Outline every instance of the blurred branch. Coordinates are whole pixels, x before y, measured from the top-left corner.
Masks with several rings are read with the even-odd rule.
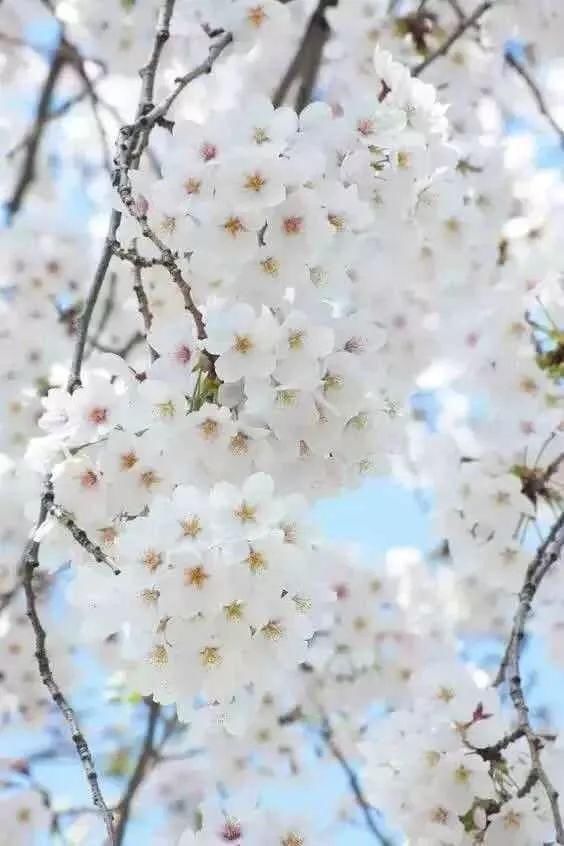
[[[545,117],[551,127],[558,136],[560,145],[564,147],[564,130],[554,118],[538,85],[526,67],[512,52],[505,51],[505,62],[510,67],[521,77],[528,87],[536,103],[540,113]]]
[[[21,587],[21,582],[19,578],[15,585],[9,590],[1,594],[0,595],[0,613],[5,610],[17,595]]]
[[[322,715],[321,737],[326,746],[340,766],[346,777],[357,804],[363,815],[368,829],[376,840],[383,846],[392,846],[392,842],[381,832],[374,818],[372,807],[366,798],[357,775],[336,742],[328,719],[326,715]]]
[[[325,10],[329,7],[337,5],[338,0],[319,0],[318,4],[310,19],[297,51],[272,98],[275,107],[280,106],[285,99],[291,86],[297,78],[301,79],[295,106],[298,113],[310,102],[319,71],[324,47],[329,37],[330,29],[325,17]]]
[[[24,158],[11,198],[6,202],[6,209],[9,223],[11,222],[19,210],[26,193],[35,176],[35,164],[43,132],[48,119],[49,107],[57,81],[68,59],[65,42],[61,39],[52,57],[47,74],[41,90],[32,127],[28,136]]]
[[[100,338],[103,333],[114,310],[116,302],[117,275],[114,273],[110,273],[108,294],[102,306],[102,312],[96,328],[91,338],[87,339],[94,349],[97,345]]]
[[[67,385],[68,392],[72,394],[76,388],[81,386],[81,371],[87,337],[94,309],[104,282],[112,255],[115,236],[121,220],[121,212],[113,209],[110,218],[108,231],[105,241],[103,250],[96,269],[92,285],[80,318],[79,328],[71,367]]]
[[[459,24],[451,34],[438,48],[412,69],[412,76],[416,77],[420,75],[438,58],[446,55],[457,41],[465,34],[467,30],[475,25],[484,14],[492,8],[494,4],[494,0],[484,0],[469,17],[460,20]]]
[[[155,757],[155,749],[154,744],[157,725],[161,711],[161,706],[152,699],[148,704],[148,713],[146,729],[141,749],[136,765],[128,782],[123,796],[117,805],[118,821],[116,827],[115,844],[119,846],[123,843],[134,797]]]

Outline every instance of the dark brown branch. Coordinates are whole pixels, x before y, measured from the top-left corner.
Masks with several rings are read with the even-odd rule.
[[[351,790],[355,798],[357,804],[362,813],[368,829],[377,841],[384,846],[392,846],[392,842],[381,832],[374,818],[373,809],[365,796],[358,777],[335,740],[327,717],[323,716],[321,730],[321,736],[326,746],[340,766],[346,776]]]
[[[561,556],[564,545],[564,512],[562,512],[527,569],[524,583],[519,595],[519,601],[507,647],[494,684],[501,684],[504,680],[508,681],[510,696],[518,718],[517,729],[521,730],[527,741],[531,762],[531,769],[528,781],[542,784],[550,804],[557,843],[564,844],[564,827],[558,800],[559,796],[543,766],[540,754],[544,744],[541,736],[533,730],[530,722],[529,711],[522,684],[520,662],[526,624],[536,594],[544,578]]]
[[[527,68],[511,52],[505,51],[505,61],[524,81],[528,87],[536,103],[539,110],[559,138],[560,145],[564,147],[564,129],[560,126],[551,113],[539,87]]]
[[[337,5],[338,0],[319,0],[318,4],[310,19],[297,51],[273,96],[272,100],[275,107],[280,106],[284,101],[292,84],[300,77],[301,81],[296,100],[296,111],[300,112],[310,101],[316,82],[322,58],[323,49],[328,39],[330,32],[328,24],[325,18],[325,11],[328,7]]]
[[[67,385],[68,392],[72,394],[76,388],[81,386],[81,371],[87,337],[94,309],[107,273],[108,268],[113,252],[115,237],[121,218],[121,212],[112,209],[108,232],[103,249],[86,303],[80,319],[77,339]]]
[[[23,574],[23,584],[26,598],[27,614],[35,634],[35,654],[41,680],[49,692],[53,701],[63,715],[69,726],[73,743],[77,752],[87,779],[94,805],[100,812],[104,820],[110,843],[115,846],[115,841],[112,815],[106,804],[102,794],[94,761],[88,744],[79,726],[74,712],[54,678],[49,658],[46,649],[46,633],[38,615],[33,583],[35,571],[38,567],[39,542],[35,538],[36,531],[43,525],[53,505],[53,490],[51,478],[49,476],[45,481],[40,503],[40,508],[35,530],[25,546],[20,564]]]
[[[130,816],[131,808],[135,795],[155,757],[155,748],[154,744],[156,730],[161,709],[160,705],[151,699],[148,705],[148,716],[146,729],[141,750],[136,765],[128,782],[123,796],[117,806],[118,820],[116,827],[115,844],[119,846],[123,843],[127,825]]]
[[[412,69],[412,75],[416,77],[420,75],[438,58],[446,55],[452,47],[466,32],[470,28],[474,26],[485,13],[491,9],[494,4],[494,0],[484,0],[468,18],[463,19],[447,39],[434,51],[416,66]]]
[[[21,169],[11,197],[6,204],[8,222],[11,222],[19,210],[23,200],[35,176],[35,165],[43,133],[48,120],[49,107],[57,81],[68,59],[65,43],[61,40],[52,58],[47,75],[43,84],[37,106],[32,128],[30,132]]]
[[[543,481],[545,485],[549,482],[552,477],[558,472],[561,466],[564,462],[564,453],[561,453],[548,465],[543,474]]]

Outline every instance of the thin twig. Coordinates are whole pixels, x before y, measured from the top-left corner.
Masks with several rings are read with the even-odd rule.
[[[564,462],[564,452],[558,455],[553,461],[549,463],[543,474],[543,480],[545,484],[558,472],[561,466]]]
[[[124,794],[117,806],[118,816],[115,839],[116,846],[121,846],[125,833],[135,795],[143,780],[149,767],[153,761],[155,755],[154,740],[161,707],[158,703],[151,699],[149,706],[147,724],[142,746],[136,765],[126,787]]]
[[[513,53],[505,51],[505,61],[524,81],[528,87],[535,101],[540,112],[545,118],[558,136],[560,145],[564,147],[564,130],[554,118],[538,85],[525,65],[517,59]]]
[[[411,70],[412,76],[416,77],[420,75],[438,58],[446,55],[452,47],[466,32],[469,28],[473,27],[486,12],[494,6],[494,0],[484,0],[467,19],[461,20],[459,24],[447,39],[434,51]]]
[[[0,594],[0,614],[4,611],[17,595],[22,585],[19,577],[14,585],[11,589]]]
[[[157,70],[164,47],[170,36],[170,24],[175,2],[175,0],[165,0],[160,9],[157,24],[156,35],[148,62],[138,71],[142,81],[141,93],[136,114],[136,120],[150,111],[154,105],[154,90]],[[132,161],[132,166],[137,167],[143,152],[147,144],[151,127],[147,127],[140,135]]]
[[[374,818],[372,807],[366,798],[357,775],[336,742],[327,717],[323,716],[321,731],[321,736],[325,744],[335,759],[340,765],[347,778],[348,782],[357,804],[361,811],[365,820],[367,828],[378,842],[384,846],[392,846],[392,842],[381,832]]]
[[[25,195],[34,178],[36,159],[44,129],[48,121],[49,107],[57,81],[68,59],[67,55],[66,46],[61,39],[54,53],[50,63],[48,72],[42,87],[36,110],[32,128],[30,132],[23,162],[11,197],[6,204],[8,222],[11,222],[19,210]]]
[[[549,801],[553,819],[557,844],[564,844],[564,827],[558,801],[558,794],[543,766],[540,753],[544,745],[542,737],[534,731],[530,723],[529,710],[523,689],[520,666],[521,655],[526,623],[536,594],[545,576],[561,556],[564,545],[564,512],[562,512],[527,569],[524,583],[519,595],[519,601],[507,647],[495,681],[496,685],[506,680],[509,686],[510,696],[517,714],[518,727],[527,740],[531,761],[531,769],[528,781],[542,785]]]
[[[139,268],[151,268],[157,266],[164,266],[161,257],[155,257],[147,258],[138,254],[134,248],[125,248],[117,242],[114,242],[113,251],[114,255],[122,260],[126,261]],[[178,257],[177,254],[173,254],[174,259]]]
[[[44,119],[46,124],[62,117],[75,105],[83,101],[89,94],[86,86],[78,92],[67,99],[62,103],[56,107],[49,110]],[[31,130],[21,138],[6,154],[7,159],[13,158],[15,154],[29,144],[32,136],[32,130]],[[96,79],[91,81],[92,86],[95,86],[106,74],[105,68],[101,65],[102,71]]]
[[[109,275],[109,287],[108,294],[104,302],[98,324],[92,336],[88,340],[92,347],[96,348],[102,335],[115,308],[116,298],[117,276],[114,272]]]
[[[75,58],[73,65],[84,84],[85,88],[85,95],[90,101],[93,118],[96,125],[100,140],[102,151],[102,158],[104,163],[104,167],[108,174],[112,174],[112,162],[109,142],[106,131],[99,113],[99,108],[100,104],[94,83],[87,74],[84,59],[77,50],[73,47]]]
[[[108,231],[103,249],[86,303],[80,318],[77,339],[67,385],[68,392],[72,394],[76,388],[81,386],[81,371],[87,337],[94,309],[104,282],[113,251],[115,237],[121,218],[121,212],[117,210],[112,210]]]
[[[92,341],[92,348],[104,353],[110,353],[126,359],[130,352],[139,344],[145,340],[145,335],[139,332],[134,332],[126,342],[120,347],[114,347],[104,344],[99,341]]]
[[[41,680],[70,727],[72,739],[88,782],[94,805],[100,812],[104,820],[110,843],[115,846],[115,841],[112,815],[105,802],[100,786],[94,760],[87,742],[79,726],[74,712],[54,678],[49,658],[46,649],[46,632],[41,623],[37,610],[33,581],[35,572],[38,567],[39,542],[35,537],[37,531],[46,520],[53,504],[53,489],[50,475],[45,481],[40,503],[40,507],[36,527],[24,549],[20,565],[23,572],[23,584],[26,598],[27,614],[35,634],[35,654]]]
[[[231,33],[224,33],[220,39],[210,47],[207,59],[188,73],[176,79],[174,88],[162,102],[137,118],[134,123],[122,127],[118,137],[113,181],[123,203],[131,216],[138,222],[142,235],[150,240],[161,254],[161,262],[183,295],[186,309],[191,313],[197,328],[198,338],[203,341],[206,336],[203,318],[193,299],[190,287],[184,278],[173,253],[149,226],[146,214],[138,206],[134,199],[129,172],[141,138],[164,118],[172,104],[188,84],[197,78],[210,72],[215,62],[233,39]],[[167,4],[171,1],[165,0]]]
[[[50,508],[50,512],[67,530],[81,547],[99,563],[103,563],[110,568],[114,575],[119,575],[120,571],[111,561],[99,546],[92,542],[85,531],[79,527],[71,515],[64,509],[60,505],[53,503]]]
[[[207,59],[195,68],[186,74],[175,79],[175,88],[161,103],[139,118],[139,123],[142,128],[146,128],[154,126],[159,120],[165,116],[174,102],[187,85],[199,77],[209,74],[215,62],[233,40],[231,33],[225,33],[218,41],[211,46]]]
[[[142,277],[142,268],[138,265],[134,265],[133,271],[134,275],[134,283],[133,288],[138,304],[138,310],[142,318],[145,332],[145,340],[150,332],[153,316],[149,306],[149,303],[146,292],[143,286]],[[155,349],[147,342],[152,363],[159,357]]]

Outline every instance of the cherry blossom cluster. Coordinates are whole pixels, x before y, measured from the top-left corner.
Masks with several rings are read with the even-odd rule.
[[[126,598],[133,600],[130,639],[153,669],[167,667],[161,680],[150,672],[142,687],[164,701],[177,701],[200,692],[200,681],[181,694],[178,669],[169,677],[168,643],[174,644],[169,666],[189,660],[181,645],[190,643],[203,668],[215,667],[219,686],[205,692],[219,700],[259,677],[268,688],[271,679],[260,667],[296,667],[303,658],[303,647],[314,631],[311,620],[300,615],[315,598],[313,568],[300,566],[282,547],[279,525],[254,519],[260,496],[246,500],[246,488],[267,477],[248,475],[259,469],[269,471],[282,491],[325,492],[381,467],[399,439],[397,412],[376,356],[386,340],[386,316],[371,320],[372,296],[368,261],[392,261],[391,246],[379,233],[379,213],[373,197],[402,192],[403,204],[389,209],[421,245],[427,233],[418,213],[429,192],[439,192],[449,154],[443,140],[444,118],[431,90],[391,63],[390,96],[364,98],[336,117],[326,106],[312,106],[300,116],[257,99],[236,132],[226,135],[234,114],[212,116],[205,125],[177,124],[161,181],[141,174],[134,179],[135,208],[185,271],[193,308],[175,319],[155,316],[146,340],[152,355],[141,373],[114,356],[99,356],[99,369],[89,368],[72,396],[62,387],[48,391],[40,424],[48,436],[33,442],[28,453],[33,466],[51,466],[56,510],[41,530],[40,560],[50,567],[66,555],[70,538],[64,523],[68,515],[121,570],[111,593],[106,586],[113,569],[90,566],[77,575],[72,600],[89,608],[86,627],[96,627],[92,596],[96,593],[104,637],[114,633],[109,601],[121,616]],[[234,501],[223,510],[241,514],[243,547],[232,547],[217,525],[217,497]],[[276,662],[263,644],[264,660],[246,661],[245,652],[224,626],[228,608],[253,648],[262,640],[275,650]],[[138,238],[136,219],[117,235],[150,260],[154,245]],[[273,575],[271,613],[253,578],[264,570]],[[224,574],[245,561],[249,583],[229,587]],[[195,525],[194,552],[187,559],[176,543],[190,544],[177,524]],[[293,511],[301,509],[292,496],[282,514],[294,545]],[[170,537],[161,521],[176,509],[179,515]],[[282,635],[294,628],[297,636],[293,649]],[[208,505],[200,491],[213,484]],[[257,592],[258,616],[252,611],[252,592]],[[148,631],[150,645],[142,646],[141,631]],[[182,583],[194,596],[180,599]],[[84,550],[73,549],[72,556],[88,558]],[[238,661],[246,671],[236,682]],[[213,513],[208,531],[204,528],[210,507]],[[243,488],[225,488],[225,479]],[[265,547],[254,540],[265,534]]]
[[[374,736],[362,746],[366,761],[365,782],[369,796],[382,797],[396,824],[418,846],[437,844],[483,844],[503,846],[508,843],[530,846],[550,839],[552,823],[546,797],[541,785],[530,778],[530,765],[524,737],[514,736],[494,691],[483,687],[483,679],[474,678],[454,661],[443,660],[415,673],[410,681],[412,688],[412,707],[408,710],[399,709],[388,719],[384,735],[377,722],[372,729]]]
[[[127,523],[111,556],[121,571],[117,580],[111,570],[89,565],[80,569],[72,585],[70,601],[88,612],[84,622],[88,635],[104,638],[124,630],[126,658],[131,665],[131,685],[141,693],[152,693],[160,703],[176,702],[180,717],[191,713],[196,696],[227,705],[237,700],[251,682],[259,693],[284,682],[284,668],[291,670],[306,657],[307,641],[323,620],[323,598],[318,587],[321,551],[313,546],[300,516],[304,505],[294,497],[274,498],[272,479],[265,474],[253,474],[239,488],[226,482],[215,485],[208,496],[195,488],[177,485],[171,497],[158,496],[153,500],[149,515]]]

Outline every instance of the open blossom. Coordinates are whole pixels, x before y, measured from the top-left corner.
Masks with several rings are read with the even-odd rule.
[[[206,348],[213,354],[219,355],[216,366],[219,377],[226,382],[234,382],[241,378],[250,378],[270,375],[275,365],[274,345],[276,341],[277,327],[270,312],[264,309],[258,316],[249,304],[236,304],[231,309],[211,312],[208,316]]]

